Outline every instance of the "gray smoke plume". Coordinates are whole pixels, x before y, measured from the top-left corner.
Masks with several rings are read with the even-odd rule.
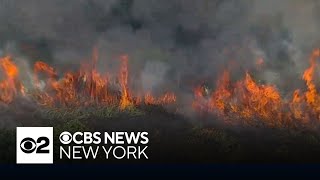
[[[256,61],[259,57],[264,59],[266,66],[264,72],[257,72],[257,78],[268,83],[275,83],[282,91],[289,91],[300,84],[291,80],[301,79],[301,73],[308,64],[308,56],[312,49],[319,46],[320,40],[318,33],[320,29],[319,14],[320,1],[316,0],[267,0],[120,0],[16,0],[0,0],[0,35],[1,56],[7,53],[16,54],[31,64],[35,61],[40,59],[54,66],[66,69],[79,65],[81,60],[90,59],[92,47],[97,47],[99,51],[99,71],[108,71],[117,73],[118,57],[126,53],[129,57],[130,74],[142,80],[139,85],[143,91],[152,91],[165,88],[187,94],[195,84],[204,80],[214,85],[216,77],[228,66],[236,78],[242,77],[244,70],[254,70]],[[9,44],[14,44],[14,48],[8,48]]]

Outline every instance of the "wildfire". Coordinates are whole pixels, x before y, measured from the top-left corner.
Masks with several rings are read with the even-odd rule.
[[[176,101],[176,97],[174,93],[169,92],[159,97],[155,97],[148,93],[144,95],[144,102],[138,96],[134,98],[129,87],[128,56],[124,55],[119,58],[121,62],[118,76],[116,81],[120,87],[118,91],[111,90],[111,81],[107,74],[102,75],[96,68],[96,65],[98,61],[98,52],[96,48],[94,48],[90,63],[83,63],[78,71],[65,73],[63,77],[57,80],[57,73],[54,68],[45,63],[40,61],[35,63],[34,68],[34,80],[36,89],[38,89],[34,96],[39,104],[49,106],[76,106],[97,105],[101,106],[110,105],[118,105],[121,110],[125,109],[130,106],[138,105],[142,103],[158,105],[163,105],[173,103]],[[40,87],[39,73],[46,75],[46,86],[42,91]]]
[[[305,70],[302,77],[306,83],[307,91],[303,92],[298,89],[293,92],[292,99],[283,99],[275,86],[271,85],[261,85],[256,83],[248,72],[246,72],[244,79],[234,83],[231,83],[228,71],[224,71],[222,75],[219,79],[215,90],[211,94],[210,98],[205,98],[201,89],[203,87],[197,87],[194,92],[195,99],[192,106],[198,111],[209,111],[228,121],[235,121],[239,120],[245,123],[251,123],[257,121],[270,126],[293,126],[297,124],[304,125],[308,123],[312,119],[320,120],[320,96],[314,83],[314,77],[315,69],[317,64],[316,61],[320,56],[320,50],[318,49],[312,52],[310,60],[310,67]]]
[[[166,93],[162,96],[158,98],[155,98],[155,97],[150,94],[152,93],[147,93],[144,98],[144,103],[147,105],[161,105],[170,104],[176,102],[176,97],[174,93],[173,93],[167,92],[169,93]]]
[[[0,58],[0,65],[1,71],[4,75],[4,79],[0,82],[0,101],[7,103],[10,103],[18,94],[23,95],[25,94],[25,90],[23,85],[22,84],[18,79],[19,72],[17,66],[13,63],[11,57],[7,56],[3,58]]]
[[[129,106],[133,104],[131,100],[131,98],[129,94],[128,85],[128,57],[126,56],[121,56],[121,65],[119,77],[120,81],[121,89],[122,93],[120,103],[120,108],[123,109],[124,109]]]
[[[315,76],[317,65],[317,60],[320,56],[320,49],[315,49],[310,56],[310,65],[303,73],[302,78],[306,85],[306,90],[300,89],[293,90],[292,94],[292,98],[283,98],[277,88],[271,84],[261,84],[256,82],[250,72],[246,72],[243,78],[234,82],[231,80],[229,71],[225,70],[217,81],[215,89],[211,91],[209,88],[203,85],[197,86],[194,90],[194,100],[191,106],[198,112],[212,113],[228,122],[239,122],[247,124],[254,123],[262,123],[269,126],[285,126],[310,125],[320,121],[320,95],[317,89]],[[175,104],[177,101],[177,95],[171,92],[167,92],[159,96],[153,96],[151,92],[137,95],[137,92],[130,88],[130,82],[131,78],[129,72],[129,59],[127,55],[120,56],[120,66],[117,76],[111,76],[99,72],[97,68],[98,58],[98,50],[94,48],[90,62],[82,63],[78,70],[74,71],[65,72],[59,76],[59,72],[54,68],[40,60],[34,64],[33,87],[28,90],[28,96],[30,93],[39,105],[55,107],[99,106],[117,105],[121,110],[131,106],[137,106],[142,104],[149,105],[162,105]],[[0,71],[1,75],[0,86],[0,102],[6,103],[10,103],[18,96],[26,96],[25,88],[19,78],[19,69],[10,56],[6,56],[0,59]],[[257,65],[261,65],[265,62],[262,59],[257,61]]]
[[[54,69],[54,68],[51,67],[45,63],[40,61],[39,61],[34,64],[34,82],[35,86],[39,88],[40,87],[40,83],[38,78],[38,74],[41,72],[46,73],[44,74],[48,75],[51,80],[57,75]]]
[[[317,65],[316,61],[320,56],[320,49],[315,49],[311,55],[310,60],[310,64],[309,68],[307,68],[303,74],[303,79],[305,82],[307,87],[307,91],[301,94],[301,90],[296,90],[294,93],[293,99],[291,103],[292,111],[295,118],[300,118],[305,123],[310,122],[311,118],[316,120],[319,121],[320,119],[320,96],[314,83],[315,78],[314,75],[316,69],[316,65]]]

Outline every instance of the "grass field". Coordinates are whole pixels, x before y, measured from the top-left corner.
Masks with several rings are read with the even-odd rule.
[[[130,107],[124,110],[114,107],[91,107],[70,109],[66,108],[57,108],[53,109],[43,108],[32,113],[22,112],[26,115],[19,114],[23,120],[17,120],[17,126],[54,126],[55,143],[57,144],[59,134],[63,131],[68,131],[72,132],[81,131],[145,131],[149,132],[149,160],[146,162],[163,162],[167,163],[182,162],[198,162],[202,163],[217,162],[230,162],[234,163],[241,162],[320,162],[320,137],[318,133],[311,131],[304,130],[280,129],[275,129],[260,127],[242,127],[211,123],[215,121],[212,116],[204,121],[204,119],[192,120],[177,114],[168,112],[161,107],[155,106],[145,106],[143,107]],[[0,131],[0,162],[15,163],[15,128],[2,128]],[[136,160],[132,162],[144,162],[144,160]],[[109,163],[119,161],[108,160]],[[101,158],[101,162],[107,162]],[[56,155],[56,162],[59,162]]]

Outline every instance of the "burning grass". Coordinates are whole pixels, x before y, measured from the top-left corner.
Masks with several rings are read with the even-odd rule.
[[[147,104],[157,104],[161,105],[173,103],[176,101],[175,94],[169,92],[160,97],[153,97],[149,92],[142,96],[133,95],[133,92],[129,89],[128,80],[129,76],[128,69],[128,56],[125,55],[120,57],[121,63],[119,73],[116,79],[110,79],[107,75],[103,75],[98,72],[96,68],[97,58],[97,52],[95,51],[92,59],[91,64],[82,64],[82,67],[76,72],[67,72],[62,79],[56,80],[55,75],[57,74],[53,68],[42,62],[37,62],[35,65],[35,73],[34,78],[36,83],[36,87],[39,87],[38,73],[42,72],[47,75],[48,79],[46,81],[44,89],[37,88],[37,90],[34,96],[38,103],[45,106],[55,107],[57,106],[68,107],[91,106],[93,105],[98,106],[118,106],[121,110],[144,103]]]
[[[25,93],[24,87],[18,78],[19,72],[19,71],[16,65],[14,64],[9,56],[7,56],[0,59],[0,65],[3,72],[4,79],[0,82],[0,102],[8,103],[12,102],[13,98],[19,94],[20,94],[24,95]]]
[[[0,85],[0,106],[1,113],[8,115],[7,120],[12,116],[19,115],[18,126],[54,126],[56,139],[61,131],[133,131],[141,130],[150,132],[150,148],[151,156],[155,162],[172,161],[176,162],[193,161],[201,162],[274,161],[318,161],[319,159],[317,155],[320,149],[320,138],[317,130],[320,118],[320,95],[317,88],[315,73],[320,50],[315,50],[310,57],[310,65],[301,76],[307,88],[293,90],[292,98],[284,98],[275,85],[257,83],[249,72],[244,73],[244,78],[232,83],[229,71],[224,71],[217,82],[216,89],[211,91],[202,86],[195,87],[193,101],[188,104],[198,115],[195,119],[204,123],[192,123],[184,116],[175,112],[179,111],[180,95],[170,91],[155,96],[150,92],[137,92],[130,87],[129,58],[125,55],[120,57],[120,65],[118,73],[114,76],[100,73],[96,68],[98,59],[97,50],[93,53],[91,61],[82,64],[78,70],[65,72],[60,77],[58,70],[43,62],[39,61],[34,64],[32,83],[33,87],[26,88],[20,78],[21,74],[18,67],[10,56],[0,58],[0,70],[1,74]],[[0,129],[0,150],[5,151],[0,153],[0,161],[12,162],[15,155],[12,149],[8,151],[7,147],[14,148],[14,130],[6,129]],[[220,120],[227,123],[246,125],[242,130],[240,126],[211,125],[211,122]],[[258,60],[257,65],[263,70],[264,60]],[[173,106],[173,112],[167,111],[168,106]],[[20,113],[19,108],[24,110]]]
[[[0,66],[3,77],[0,82],[0,100],[2,103],[9,104],[17,97],[22,96],[30,98],[46,111],[45,113],[49,118],[56,119],[75,119],[91,117],[100,118],[107,118],[116,116],[130,112],[132,114],[138,115],[142,113],[138,109],[142,106],[165,106],[172,105],[178,110],[179,100],[174,92],[168,91],[161,95],[155,96],[150,92],[138,92],[130,88],[129,58],[126,54],[120,57],[120,65],[118,74],[111,76],[107,73],[102,74],[97,70],[98,52],[94,49],[91,61],[81,64],[80,68],[76,71],[72,71],[64,72],[61,78],[57,70],[44,62],[39,61],[34,64],[33,87],[27,89],[19,78],[19,69],[10,56],[7,56],[0,59]],[[290,98],[283,98],[276,86],[271,84],[260,84],[255,81],[249,72],[245,73],[244,78],[231,83],[229,71],[224,71],[216,84],[216,89],[211,92],[202,86],[196,87],[194,91],[194,101],[188,105],[200,114],[210,114],[223,120],[228,123],[232,123],[250,125],[259,125],[271,127],[307,128],[316,129],[319,127],[320,112],[320,98],[315,81],[316,61],[320,55],[320,49],[315,49],[310,57],[310,65],[303,74],[302,78],[305,82],[306,86],[306,90],[298,89],[294,90]],[[264,61],[260,58],[256,63],[261,70]]]
[[[308,69],[306,69],[302,77],[307,87],[306,91],[298,89],[293,92],[291,100],[283,98],[278,90],[274,85],[264,84],[259,84],[255,82],[249,72],[246,72],[244,79],[233,83],[231,82],[228,71],[225,71],[217,82],[217,88],[208,97],[204,97],[205,91],[204,87],[198,86],[194,92],[195,99],[192,106],[200,113],[206,112],[215,114],[220,118],[231,123],[254,124],[262,124],[269,127],[285,127],[294,128],[298,127],[319,128],[320,108],[320,95],[317,90],[317,87],[315,83],[315,69],[317,64],[316,61],[320,55],[320,50],[316,48],[311,55],[310,60],[310,65]]]

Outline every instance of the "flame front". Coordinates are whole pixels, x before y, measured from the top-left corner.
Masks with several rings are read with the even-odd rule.
[[[238,120],[246,124],[258,121],[269,126],[293,126],[310,124],[311,119],[319,121],[320,119],[320,96],[314,83],[314,75],[317,63],[316,61],[320,54],[320,50],[318,49],[312,52],[310,60],[310,67],[305,70],[302,77],[305,82],[308,90],[304,93],[298,89],[293,92],[292,99],[283,99],[277,89],[274,85],[260,85],[255,82],[249,72],[246,72],[244,79],[234,83],[231,83],[228,71],[224,71],[222,75],[218,81],[216,90],[214,90],[209,98],[205,98],[201,89],[201,86],[196,88],[194,92],[195,99],[193,103],[193,108],[200,112],[207,111],[215,114],[229,122],[233,122]]]
[[[4,76],[4,78],[0,83],[0,101],[2,101],[6,103],[10,103],[17,95],[25,95],[25,89],[21,82],[20,82],[18,78],[19,72],[17,66],[13,63],[11,57],[9,56],[5,56],[7,57],[0,58],[0,61],[1,71]]]
[[[129,59],[127,55],[122,55],[120,58],[120,67],[116,82],[118,82],[119,90],[112,90],[110,86],[114,85],[107,75],[100,74],[96,68],[98,60],[98,52],[96,48],[94,48],[92,58],[89,63],[83,63],[77,72],[68,72],[64,74],[63,78],[57,79],[57,73],[54,68],[45,63],[40,61],[35,63],[34,68],[34,83],[37,90],[34,96],[39,104],[52,107],[57,106],[66,106],[70,107],[94,105],[102,106],[111,105],[118,105],[121,110],[123,110],[130,106],[138,105],[142,103],[149,105],[151,104],[156,105],[163,105],[173,103],[176,101],[175,93],[169,92],[159,97],[155,97],[148,93],[144,94],[144,101],[141,101],[141,98],[133,98],[129,86],[129,78],[128,65]],[[40,80],[39,76],[41,73],[45,75],[45,87],[40,89]]]
[[[90,61],[86,63],[82,63],[79,70],[66,72],[59,78],[59,73],[56,69],[41,61],[34,63],[34,70],[33,81],[34,87],[26,92],[25,88],[19,78],[19,69],[10,56],[6,56],[0,59],[0,70],[2,79],[0,81],[0,101],[7,104],[11,103],[17,96],[21,96],[32,95],[38,104],[45,106],[58,107],[102,106],[117,105],[119,109],[123,110],[130,106],[147,105],[164,105],[173,104],[177,105],[178,97],[172,92],[167,92],[159,96],[153,96],[151,92],[147,92],[142,94],[136,92],[130,88],[130,82],[131,78],[129,74],[129,59],[127,55],[120,56],[120,67],[117,76],[109,76],[108,73],[102,74],[97,70],[98,56],[98,52],[95,47]],[[270,126],[288,126],[292,127],[304,125],[311,126],[320,121],[320,96],[317,89],[315,76],[317,68],[317,60],[320,56],[320,49],[315,49],[310,56],[310,66],[303,72],[302,79],[306,85],[306,90],[298,89],[292,91],[292,98],[283,98],[277,88],[271,84],[261,84],[256,82],[250,72],[246,72],[243,78],[234,82],[231,80],[229,71],[225,70],[217,81],[215,90],[211,91],[206,87],[201,85],[194,88],[194,99],[191,106],[198,112],[207,114],[210,113],[215,115],[228,122],[237,122],[248,124],[261,123]],[[262,59],[258,59],[257,65],[265,64]]]

